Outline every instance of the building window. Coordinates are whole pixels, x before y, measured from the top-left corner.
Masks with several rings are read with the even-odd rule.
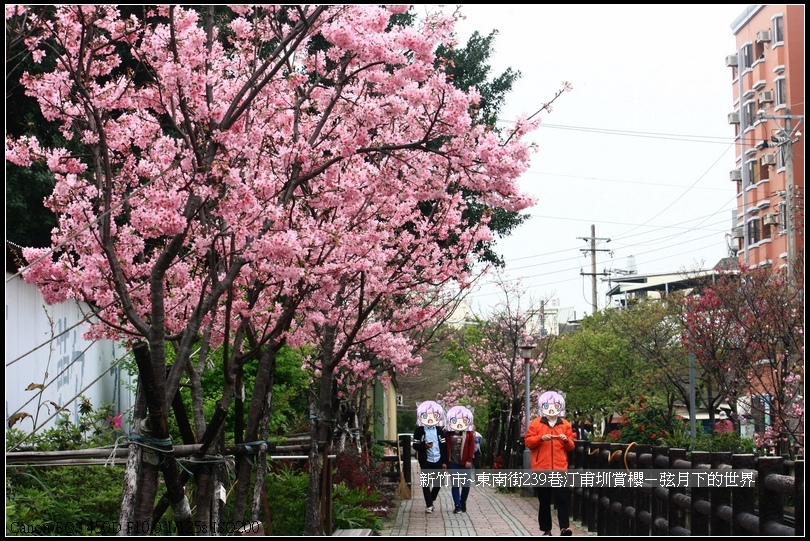
[[[761,231],[760,222],[759,218],[755,218],[750,220],[747,224],[748,230],[748,236],[749,244],[755,244],[761,241]]]
[[[755,432],[760,433],[764,432],[767,425],[766,422],[766,403],[764,399],[760,397],[755,396],[751,398],[751,410],[749,414],[749,419],[753,421]]]
[[[784,77],[781,77],[774,80],[775,107],[785,106],[787,102],[786,95],[786,81]]]
[[[774,44],[778,43],[782,43],[784,41],[783,18],[780,14],[772,19],[772,36]]]
[[[753,63],[753,47],[751,43],[749,43],[740,48],[740,66],[743,71],[752,67]]]
[[[744,106],[744,124],[743,129],[746,129],[752,126],[756,118],[756,103],[753,101],[748,101]]]
[[[785,201],[780,201],[777,206],[777,214],[778,212],[780,230],[784,232],[787,228],[787,206]]]
[[[755,63],[760,61],[764,61],[765,55],[765,42],[757,42],[754,47],[754,53]]]
[[[759,173],[758,180],[759,181],[765,181],[769,180],[769,167],[768,165],[764,165],[759,162],[757,168]]]
[[[746,175],[745,180],[747,181],[745,185],[748,186],[752,186],[759,182],[760,178],[760,171],[756,160],[751,160],[745,163],[745,173]]]
[[[776,165],[777,169],[785,169],[786,153],[786,149],[785,145],[779,145],[776,152],[776,158],[777,162]]]

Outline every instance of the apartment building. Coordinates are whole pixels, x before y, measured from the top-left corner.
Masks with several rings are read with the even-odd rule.
[[[737,50],[726,57],[725,62],[730,71],[733,96],[733,109],[728,115],[728,123],[734,126],[736,139],[736,162],[729,174],[737,192],[737,208],[733,218],[731,234],[740,264],[750,266],[771,265],[775,268],[786,268],[799,286],[803,285],[803,271],[794,272],[796,262],[804,259],[804,63],[805,5],[751,5],[732,22],[731,28],[736,40]]]

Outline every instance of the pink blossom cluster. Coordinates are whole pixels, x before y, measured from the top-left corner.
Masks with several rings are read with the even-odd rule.
[[[85,150],[78,156],[64,148],[44,148],[33,138],[6,139],[6,160],[21,166],[44,161],[55,178],[55,189],[45,203],[59,218],[52,235],[53,250],[25,249],[24,279],[39,286],[49,304],[75,297],[96,307],[90,338],[147,338],[152,344],[175,336],[184,353],[204,329],[212,347],[244,337],[293,345],[320,344],[329,355],[314,356],[307,365],[314,375],[334,370],[347,393],[380,372],[376,357],[403,371],[418,364],[413,336],[446,316],[449,292],[467,288],[479,245],[492,239],[487,213],[475,225],[466,220],[472,192],[478,203],[517,213],[535,202],[519,190],[516,180],[528,167],[533,148],[525,138],[539,123],[522,120],[507,141],[470,117],[480,96],[457,89],[434,64],[436,47],[453,42],[453,17],[432,14],[410,26],[390,25],[392,15],[406,11],[407,6],[233,6],[227,36],[209,35],[198,12],[178,5],[148,8],[149,22],[122,16],[115,5],[59,5],[48,20],[31,16],[32,31],[26,44],[36,61],[52,56],[48,69],[21,77],[27,93],[37,99],[45,119],[56,122],[66,139]],[[358,358],[347,355],[350,344],[362,344],[368,355]],[[25,8],[6,6],[7,19]]]

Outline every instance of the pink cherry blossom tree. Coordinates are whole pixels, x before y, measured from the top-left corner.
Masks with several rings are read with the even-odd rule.
[[[201,455],[213,444],[233,403],[240,409],[245,364],[257,365],[254,393],[246,398],[244,424],[238,415],[234,444],[260,442],[271,403],[275,354],[284,345],[317,345],[310,367],[320,388],[314,410],[320,421],[313,427],[313,461],[332,417],[333,382],[372,374],[349,361],[346,353],[358,343],[399,371],[418,362],[406,334],[442,316],[429,300],[450,285],[466,288],[473,249],[490,235],[486,219],[472,227],[464,219],[468,192],[488,206],[519,212],[533,202],[518,191],[515,180],[527,168],[532,149],[523,136],[537,125],[523,118],[505,138],[470,119],[479,95],[457,90],[434,65],[436,46],[452,44],[453,17],[429,16],[412,26],[391,25],[391,15],[405,12],[406,6],[232,6],[227,10],[158,6],[124,17],[116,6],[58,6],[48,15],[26,17],[24,45],[44,69],[19,81],[38,102],[45,118],[60,124],[66,145],[45,149],[34,137],[6,138],[6,159],[19,166],[46,162],[57,184],[46,204],[59,218],[50,250],[26,250],[25,280],[38,284],[48,303],[76,297],[95,306],[91,337],[130,340],[138,362],[143,421],[136,427],[149,449],[132,444],[132,452],[156,457],[129,461],[121,521],[147,525],[140,533],[148,533],[168,504],[180,530],[191,533],[192,517],[207,524],[221,520],[213,498],[216,477],[197,475],[196,518],[192,514],[169,437],[169,409],[184,377],[192,388],[194,440],[202,445]],[[213,419],[202,416],[200,378],[208,350],[223,348],[226,384]],[[234,519],[245,514],[250,467],[241,460]],[[323,533],[318,501],[308,501],[307,533]],[[153,510],[160,472],[167,487],[165,499]],[[7,20],[26,14],[20,6],[6,7]],[[252,517],[256,516],[260,482],[254,491]]]
[[[776,447],[780,453],[791,454],[804,447],[804,305],[803,294],[788,281],[784,270],[766,267],[750,268],[742,267],[739,272],[727,272],[698,295],[687,298],[687,309],[685,313],[687,336],[694,348],[696,359],[709,370],[720,373],[718,380],[727,382],[721,387],[730,402],[745,401],[742,416],[759,420],[755,440],[760,448]],[[768,426],[763,422],[766,416],[771,420]]]
[[[539,385],[541,393],[550,382],[549,369],[544,360],[556,337],[542,332],[545,300],[533,298],[520,282],[510,282],[501,273],[496,278],[500,291],[500,300],[489,315],[479,317],[479,322],[462,343],[469,361],[459,368],[459,378],[451,383],[448,393],[442,398],[445,403],[468,403],[475,407],[477,423],[489,443],[490,452],[503,458],[504,467],[522,468],[519,442],[525,431],[526,368],[521,349],[522,345],[534,345],[530,362],[530,394],[536,397]]]

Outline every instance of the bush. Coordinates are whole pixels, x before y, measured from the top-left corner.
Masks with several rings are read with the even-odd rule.
[[[338,458],[338,464],[342,464],[333,474],[333,504],[332,514],[335,529],[370,528],[376,533],[383,529],[383,521],[374,509],[384,507],[381,492],[373,488],[379,481],[379,477],[373,478],[375,468],[352,462],[349,457]],[[306,510],[305,506],[310,477],[308,472],[285,463],[281,463],[267,474],[265,484],[270,502],[270,512],[272,523],[272,534],[276,536],[300,536],[304,534]],[[358,483],[350,487],[349,483]],[[370,485],[363,485],[364,481]]]
[[[117,438],[125,435],[121,427],[121,414],[116,412],[113,404],[102,404],[99,408],[94,408],[89,399],[82,397],[78,404],[79,417],[78,424],[71,423],[69,413],[63,413],[56,417],[55,426],[31,435],[17,428],[9,428],[6,434],[6,449],[41,451],[56,451],[84,449],[114,444]]]
[[[333,470],[333,480],[335,484],[345,484],[349,489],[362,488],[366,489],[369,495],[380,490],[380,484],[385,478],[386,467],[380,460],[366,453],[361,453],[352,447],[336,454]],[[375,446],[381,449],[383,446]]]
[[[52,466],[48,467],[6,466],[6,534],[11,535],[52,534],[54,525],[86,523],[104,525],[63,533],[78,535],[116,535],[116,531],[108,531],[119,524],[124,472],[123,467],[93,466]],[[334,475],[333,516],[336,528],[370,528],[377,533],[384,525],[377,512],[387,506],[378,487],[384,477],[382,464],[366,455],[355,452],[339,453]],[[66,414],[57,422],[55,427],[30,436],[17,428],[8,428],[6,434],[6,449],[18,448],[28,451],[70,450],[95,447],[114,442],[121,434],[120,419],[108,405],[95,410],[86,399],[80,406],[80,422],[74,425]],[[273,523],[265,526],[274,535],[303,536],[306,515],[305,506],[310,476],[306,471],[282,462],[271,462],[265,484],[270,502],[270,516]]]
[[[674,427],[672,432],[660,443],[670,447],[688,449],[696,451],[743,453],[754,453],[756,448],[753,438],[744,438],[734,429],[717,432],[713,434],[707,434],[698,430],[693,448],[690,429],[687,422],[683,422],[680,428]]]
[[[660,444],[668,447],[684,449],[691,449],[692,445],[691,430],[686,422],[682,422],[680,426],[674,426],[670,432],[666,434]]]
[[[632,443],[654,445],[666,445],[665,441],[682,431],[684,422],[671,413],[666,407],[660,405],[647,403],[644,397],[640,397],[639,406],[630,409],[622,417],[620,421],[620,430],[619,441],[623,443]]]
[[[75,531],[65,531],[64,534],[83,535],[114,535],[118,532],[111,528],[119,525],[124,472],[123,467],[94,466],[62,466],[42,468],[6,467],[6,535],[30,535],[28,528],[45,528],[37,531],[51,535],[57,533],[53,529],[56,525],[103,524],[98,528],[85,528]]]
[[[46,467],[6,466],[6,535],[52,534],[57,533],[80,535],[115,535],[113,528],[119,524],[124,472],[121,466],[50,466]],[[112,443],[120,434],[120,416],[107,404],[95,410],[86,398],[79,405],[79,424],[72,423],[67,415],[62,415],[54,427],[30,436],[17,428],[9,428],[6,433],[6,449],[17,448],[17,443],[22,442],[20,449],[35,451],[73,450],[94,447]],[[61,532],[54,532],[55,525],[76,525],[83,523],[100,526]]]
[[[374,511],[371,507],[380,500],[380,492],[374,492],[369,494],[365,488],[349,488],[344,484],[337,484],[333,490],[333,516],[335,529],[371,528],[375,533],[383,529],[383,521]]]
[[[366,453],[360,453],[354,448],[349,448],[337,454],[332,477],[335,484],[333,503],[333,514],[336,528],[370,528],[377,533],[384,526],[379,513],[386,513],[391,504],[393,494],[383,490],[382,482],[386,479],[387,464]]]
[[[743,438],[737,431],[728,431],[712,434],[698,434],[695,450],[703,451],[741,453],[751,454],[755,453],[756,447],[754,440],[751,438]]]
[[[282,465],[267,474],[265,481],[269,502],[270,512],[272,523],[272,535],[299,536],[304,534],[305,520],[305,504],[309,481],[309,474],[286,464]]]

